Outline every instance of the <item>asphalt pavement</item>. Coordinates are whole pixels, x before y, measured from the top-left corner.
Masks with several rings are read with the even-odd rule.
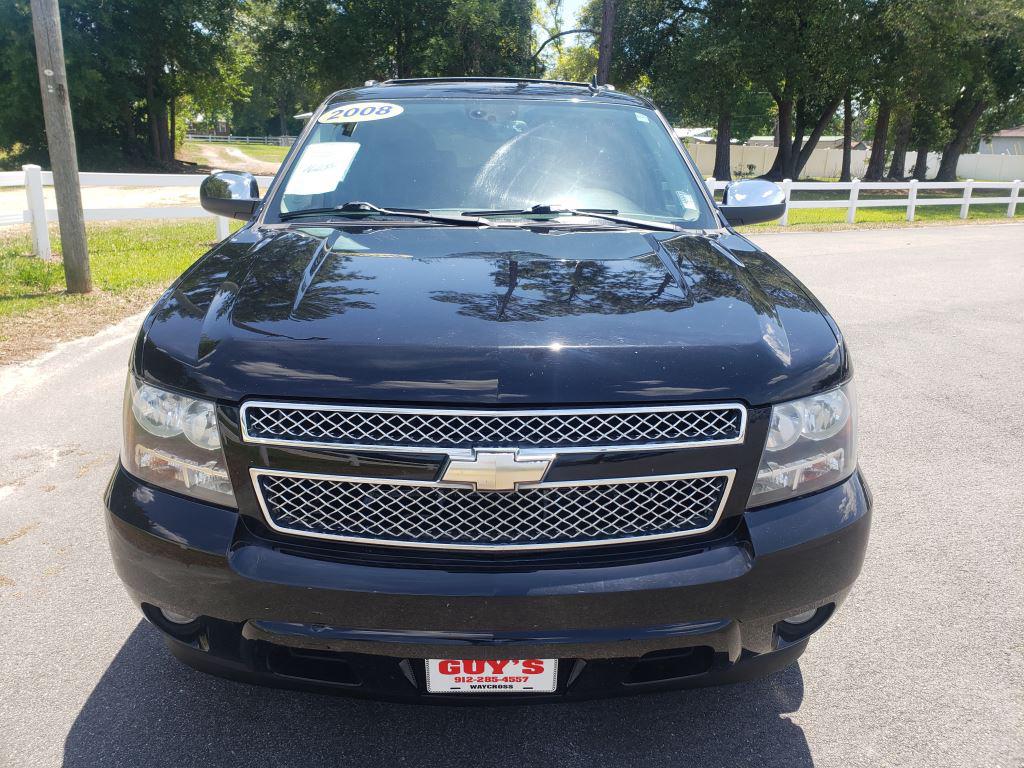
[[[252,687],[202,675],[176,663],[124,593],[112,569],[104,533],[101,496],[116,458],[120,436],[120,405],[128,351],[140,317],[61,348],[32,363],[0,370],[0,766],[321,766],[787,766],[965,766],[1019,768],[1024,762],[1024,224],[1004,224],[885,230],[760,235],[754,238],[805,281],[837,318],[852,348],[861,407],[861,463],[876,495],[873,537],[863,575],[842,610],[814,640],[800,662],[763,681],[727,687],[567,705],[473,709],[395,705]]]

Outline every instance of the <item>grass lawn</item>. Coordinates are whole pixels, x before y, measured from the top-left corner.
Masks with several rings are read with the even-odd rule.
[[[235,143],[227,143],[226,146],[235,148],[255,159],[267,162],[279,163],[283,161],[290,147],[275,146],[271,145]]]
[[[108,325],[149,307],[168,285],[216,241],[213,220],[190,220],[117,223],[89,223],[87,227],[94,292],[87,295],[69,295],[65,293],[64,270],[59,257],[53,261],[44,261],[31,255],[30,236],[21,227],[17,233],[0,231],[0,364],[26,359],[47,350],[59,341],[89,335]],[[55,226],[50,232],[55,246],[60,240]]]
[[[847,209],[843,208],[810,208],[808,209],[790,209],[789,214],[789,228],[799,228],[803,225],[829,225],[840,224],[846,226]],[[891,208],[858,208],[856,215],[856,223],[848,226],[855,228],[862,225],[873,226],[913,226],[906,221],[906,207],[893,207]],[[948,206],[920,206],[915,209],[915,223],[959,223],[959,205]],[[968,221],[1007,220],[1005,204],[971,204]],[[1024,220],[1024,202],[1018,205],[1014,221]],[[777,228],[784,231],[786,228],[773,223],[754,226]]]
[[[89,224],[88,233],[92,277],[96,290],[104,292],[121,293],[137,288],[167,285],[207,249],[215,239],[214,221],[199,220],[182,222],[137,222],[122,224]],[[75,299],[65,293],[63,265],[59,259],[44,261],[31,255],[31,245],[28,233],[23,232],[13,236],[0,236],[0,318],[35,308]],[[54,243],[60,242],[56,229],[50,233]]]

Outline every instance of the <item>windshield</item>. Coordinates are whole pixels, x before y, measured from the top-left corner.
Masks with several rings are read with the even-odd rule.
[[[493,210],[507,212],[548,205],[553,209],[585,209],[696,228],[714,228],[716,224],[694,178],[657,114],[650,110],[618,105],[523,99],[439,99],[419,98],[396,101],[359,101],[336,103],[323,112],[289,169],[270,210],[276,215],[335,208],[357,200],[393,210],[403,208],[442,213],[485,215]],[[542,215],[528,212],[523,217]]]

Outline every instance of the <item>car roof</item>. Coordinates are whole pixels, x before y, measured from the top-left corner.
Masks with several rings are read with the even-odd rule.
[[[635,108],[654,109],[653,104],[644,98],[619,92],[612,88],[579,82],[522,78],[406,78],[380,82],[370,81],[363,87],[340,90],[330,95],[325,101],[327,105],[342,101],[405,99],[433,97],[438,98],[526,98],[556,100],[580,99],[592,103],[605,103],[631,106]]]

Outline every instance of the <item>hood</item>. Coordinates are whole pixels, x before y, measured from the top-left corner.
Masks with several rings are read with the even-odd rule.
[[[807,291],[780,265],[740,236],[604,231],[396,226],[389,227],[299,228],[279,226],[246,228],[202,259],[165,294],[145,323],[135,366],[150,380],[223,401],[237,401],[250,396],[406,403],[549,404],[713,400],[741,400],[753,406],[803,395],[846,377],[843,347],[833,326]]]

